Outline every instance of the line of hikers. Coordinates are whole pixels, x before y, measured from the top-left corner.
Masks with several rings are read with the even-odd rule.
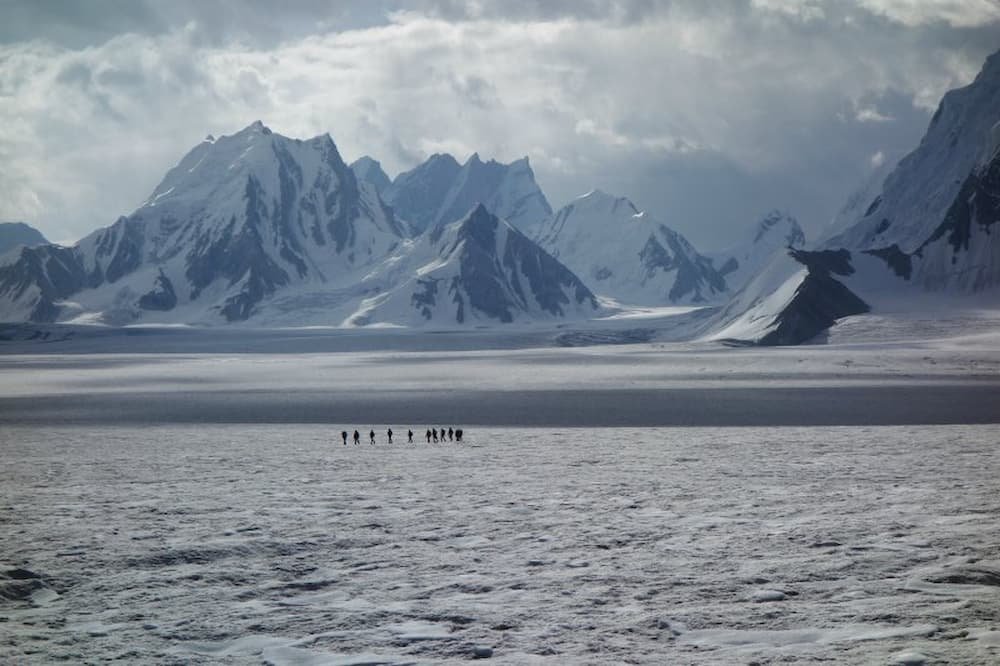
[[[426,429],[426,436],[427,443],[432,443],[452,441],[462,442],[463,432],[462,428],[454,429],[450,427],[446,430],[442,427],[440,431],[436,428]],[[358,430],[354,430],[353,435],[353,441],[355,445],[360,444],[360,434]],[[407,430],[407,443],[413,443],[414,434],[411,428]],[[390,427],[386,432],[387,438],[389,444],[393,444],[393,432]],[[370,443],[375,445],[376,432],[372,429],[369,433]],[[341,431],[343,443],[346,446],[348,442],[348,431]]]

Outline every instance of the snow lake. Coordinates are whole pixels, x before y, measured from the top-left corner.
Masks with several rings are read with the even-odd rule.
[[[1000,492],[1000,434],[995,426],[527,429],[471,427],[463,444],[412,444],[340,445],[340,425],[177,424],[116,426],[92,425],[71,427],[5,426],[0,431],[0,661],[176,663],[382,664],[461,662],[480,654],[500,663],[615,663],[742,664],[786,661],[852,663],[995,663],[1000,657]]]

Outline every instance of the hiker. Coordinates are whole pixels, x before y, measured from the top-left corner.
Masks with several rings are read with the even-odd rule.
[[[353,436],[354,444],[357,445],[359,444],[360,436],[358,430],[354,430]]]
[[[413,433],[412,429],[408,429],[408,443],[413,443]]]
[[[432,430],[433,442],[437,443],[438,441],[438,432],[436,428],[435,428],[433,429]]]
[[[454,441],[454,432],[453,430],[450,426],[448,429],[448,436],[450,441]]]
[[[370,442],[373,446],[375,443],[375,434],[373,429],[369,432],[370,438]]]
[[[391,428],[390,427],[387,431],[388,441],[389,444],[392,444],[392,438],[393,432]]]
[[[427,443],[430,443],[431,441],[432,434],[430,429],[426,429],[426,437]]]
[[[461,428],[455,430],[456,441],[460,442],[462,441],[463,434],[463,431]]]
[[[342,431],[341,436],[342,434],[343,443],[346,447],[347,441],[348,435],[347,431]]]

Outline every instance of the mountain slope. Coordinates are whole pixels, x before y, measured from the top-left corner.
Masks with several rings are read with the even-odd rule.
[[[410,326],[431,324],[441,326],[591,317],[599,312],[597,301],[588,288],[570,271],[510,224],[489,212],[481,203],[458,222],[438,227],[416,240],[404,260],[408,264],[403,272],[407,276],[399,286],[364,302],[350,322],[356,326],[377,323]]]
[[[43,245],[48,243],[44,236],[36,229],[25,223],[21,222],[5,222],[0,224],[0,256],[15,247],[22,245],[30,246]]]
[[[714,265],[725,279],[730,291],[738,292],[767,266],[776,253],[785,253],[789,249],[800,249],[805,246],[806,237],[795,217],[775,209],[762,217],[754,226],[743,240],[724,251],[710,254]]]
[[[1000,51],[988,58],[982,71],[969,86],[946,93],[919,146],[890,171],[877,194],[865,208],[850,201],[843,213],[857,215],[856,221],[822,244],[821,251],[792,253],[769,268],[770,279],[753,279],[714,320],[709,337],[734,337],[762,343],[793,344],[807,340],[841,316],[884,308],[928,308],[932,292],[940,292],[933,300],[936,309],[948,300],[940,297],[943,292],[953,302],[1000,288],[1000,143]],[[843,257],[843,270],[833,275],[811,259],[829,252]],[[781,335],[772,335],[783,322],[802,321],[796,314],[804,311],[823,312],[826,316],[813,318],[821,325],[783,326]]]
[[[389,188],[384,191],[384,199],[418,232],[462,219],[475,204],[482,202],[487,209],[530,235],[552,212],[547,200],[536,182],[527,157],[505,165],[492,160],[483,163],[478,154],[473,154],[462,166],[450,155],[435,155],[414,169],[399,175]]]
[[[355,174],[359,182],[364,182],[368,183],[374,187],[375,191],[381,195],[391,184],[391,180],[382,168],[379,162],[368,156],[363,156],[351,164],[350,167]]]
[[[170,170],[146,203],[132,214],[88,236],[64,253],[47,247],[27,249],[0,264],[0,310],[5,318],[30,310],[33,319],[55,320],[83,316],[90,320],[119,324],[137,320],[202,322],[247,320],[261,302],[279,289],[302,283],[329,284],[354,281],[356,276],[388,254],[407,232],[369,184],[360,183],[342,160],[329,134],[302,142],[275,134],[258,121],[236,134],[203,141]],[[63,267],[58,291],[44,288],[53,261]]]
[[[707,257],[700,255],[685,238],[648,214],[640,211],[627,199],[595,190],[563,207],[544,224],[538,235],[539,244],[583,279],[599,294],[629,304],[654,305],[706,302],[717,298],[726,291],[726,282]]]

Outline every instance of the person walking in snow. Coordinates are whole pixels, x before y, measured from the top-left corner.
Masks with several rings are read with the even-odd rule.
[[[373,446],[375,443],[375,434],[373,429],[369,432],[370,438],[370,442]]]
[[[435,427],[432,431],[433,442],[437,443],[438,441],[438,432],[436,428]]]
[[[454,441],[454,432],[453,430],[450,426],[448,429],[448,433],[449,441]]]
[[[353,436],[354,444],[357,445],[359,444],[360,436],[358,430],[354,430]]]
[[[388,443],[392,445],[392,438],[393,432],[391,428],[390,427],[387,431]]]
[[[463,435],[463,431],[461,428],[457,428],[455,432],[456,440],[460,443],[462,440]]]
[[[413,433],[412,429],[408,429],[408,443],[413,443]]]
[[[347,441],[348,435],[347,431],[342,431],[341,435],[342,435],[343,444],[346,446],[347,445]]]
[[[426,437],[427,443],[431,443],[431,440],[432,434],[430,429],[426,429]]]

